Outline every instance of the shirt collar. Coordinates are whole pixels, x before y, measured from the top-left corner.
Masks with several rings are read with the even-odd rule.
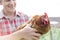
[[[1,11],[0,14],[0,18],[9,18],[3,14],[3,11]],[[15,17],[16,15],[16,10],[15,12]]]
[[[0,18],[3,18],[4,16],[3,11],[0,11]]]

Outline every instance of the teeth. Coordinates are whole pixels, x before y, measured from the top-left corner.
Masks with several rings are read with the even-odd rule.
[[[13,6],[8,6],[9,8],[13,8]]]

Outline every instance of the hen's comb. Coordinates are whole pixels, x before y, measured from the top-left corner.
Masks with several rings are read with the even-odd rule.
[[[48,16],[46,12],[45,11],[44,15],[47,19],[48,17]]]
[[[48,24],[48,17],[47,13],[44,13],[42,21],[44,24]]]

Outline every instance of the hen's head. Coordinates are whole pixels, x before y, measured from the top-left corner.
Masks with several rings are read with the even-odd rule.
[[[33,23],[32,27],[37,29],[39,33],[44,34],[48,32],[50,28],[50,22],[48,17],[46,13],[44,13],[44,15],[39,16],[41,15],[37,15],[33,16],[32,21],[32,25]]]

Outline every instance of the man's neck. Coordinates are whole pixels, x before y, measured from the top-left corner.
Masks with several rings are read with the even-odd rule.
[[[11,12],[3,9],[3,12],[5,16],[13,17],[14,16],[14,12],[16,11],[13,11]]]

